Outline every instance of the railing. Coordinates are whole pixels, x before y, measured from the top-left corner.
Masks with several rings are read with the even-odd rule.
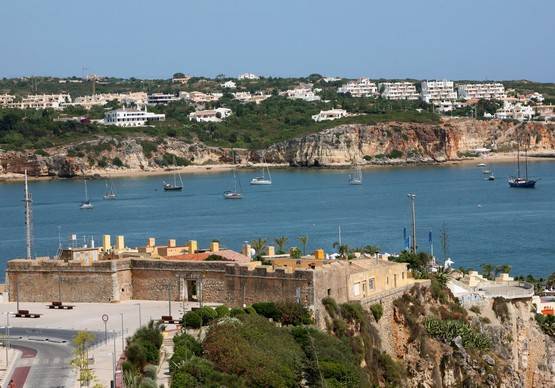
[[[403,294],[411,289],[415,286],[419,286],[421,285],[426,286],[430,286],[430,280],[424,280],[417,282],[403,286],[384,291],[378,294],[367,297],[360,300],[360,304],[367,304],[375,302],[385,298],[400,294]]]

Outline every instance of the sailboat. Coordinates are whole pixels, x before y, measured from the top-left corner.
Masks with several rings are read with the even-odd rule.
[[[180,174],[179,173],[175,174],[174,172],[173,177],[173,183],[174,184],[163,181],[163,187],[164,191],[181,191],[183,188],[183,182]],[[179,183],[178,185],[177,178],[179,178]]]
[[[240,191],[240,180],[238,186],[238,181],[235,170],[233,170],[234,186],[234,190],[232,191],[225,191],[224,194],[224,198],[227,199],[242,199],[242,195]],[[239,189],[238,191],[238,187],[239,185]]]
[[[493,169],[487,179],[489,181],[494,181],[495,179],[495,175],[494,177]]]
[[[110,179],[110,183],[108,186],[108,181],[106,181],[106,189],[105,193],[103,197],[106,200],[110,200],[118,198],[114,189],[112,181]]]
[[[361,185],[362,183],[362,173],[361,168],[357,166],[353,166],[353,170],[352,171],[349,175],[349,180],[348,180],[350,185]]]
[[[251,179],[250,184],[253,185],[271,185],[272,181],[269,168],[268,166],[264,166],[262,169],[262,176],[259,176]],[[265,171],[267,171],[267,173],[268,177],[265,176]]]
[[[521,144],[517,143],[517,177],[509,177],[508,182],[509,186],[513,188],[535,188],[536,180],[528,178],[527,150],[525,148],[525,173],[524,177],[521,177],[520,164],[520,145]]]
[[[85,190],[85,200],[81,202],[80,208],[83,209],[91,209],[94,207],[92,203],[89,199],[88,195],[87,182],[88,181],[84,180]]]

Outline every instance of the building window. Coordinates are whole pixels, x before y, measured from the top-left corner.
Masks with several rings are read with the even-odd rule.
[[[386,284],[389,285],[389,277],[386,277]]]
[[[402,277],[403,281],[405,278],[405,274],[406,273],[402,272]]]
[[[328,288],[327,291],[327,296],[331,296],[331,288]]]
[[[352,292],[354,296],[359,296],[360,294],[360,283],[354,283],[352,287]]]
[[[368,286],[370,290],[376,289],[375,288],[375,278],[370,278],[368,281]]]

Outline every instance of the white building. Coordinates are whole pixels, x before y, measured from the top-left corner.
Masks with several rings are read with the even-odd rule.
[[[166,105],[172,102],[181,100],[180,99],[180,97],[174,94],[158,93],[148,94],[147,103],[150,105]]]
[[[409,82],[384,82],[378,84],[379,89],[382,90],[381,97],[392,100],[415,100],[419,99],[419,95],[414,84]]]
[[[249,93],[251,92],[234,92],[233,95],[235,99],[241,102],[246,103],[254,102],[254,103],[258,104],[272,96],[261,92],[254,94]]]
[[[285,96],[290,99],[301,99],[305,101],[318,101],[321,99],[320,96],[316,95],[314,91],[309,87],[301,86],[294,89],[289,89],[279,94]]]
[[[225,82],[219,85],[221,86],[221,87],[229,89],[235,89],[236,87],[236,83],[234,81],[230,80]]]
[[[537,92],[535,92],[533,93],[526,96],[526,97],[528,101],[531,101],[539,103],[543,103],[544,101],[544,96],[541,94]]]
[[[224,119],[230,116],[232,113],[231,109],[225,108],[216,108],[218,109],[196,111],[189,114],[189,120],[199,122],[220,122]]]
[[[421,86],[421,99],[427,103],[434,101],[451,100],[457,100],[457,94],[454,90],[454,85],[453,81],[442,80],[444,81],[422,81]]]
[[[468,100],[473,99],[489,99],[504,100],[506,96],[504,85],[500,83],[478,83],[476,84],[462,84],[457,86],[458,94],[458,98]]]
[[[240,75],[239,75],[238,79],[241,80],[258,80],[259,78],[260,77],[255,74],[251,73],[244,73]]]
[[[190,101],[194,103],[201,103],[214,102],[219,100],[223,95],[222,93],[213,93],[207,94],[202,92],[196,91],[191,92],[180,92],[180,98]]]
[[[320,111],[319,114],[313,115],[312,118],[315,122],[328,121],[339,119],[347,116],[347,111],[342,109],[332,109],[330,110],[324,111]]]
[[[535,114],[534,107],[530,106],[519,103],[514,104],[509,102],[505,102],[503,108],[499,109],[495,114],[494,117],[498,119],[505,120],[511,119],[520,121],[524,121],[531,120]]]
[[[165,121],[165,114],[159,114],[148,112],[145,106],[145,110],[127,109],[124,108],[111,111],[105,113],[104,124],[109,125],[115,125],[121,127],[138,127],[145,126],[148,121]]]
[[[25,97],[20,101],[14,100],[6,105],[8,108],[21,109],[50,109],[61,110],[66,106],[72,104],[72,97],[68,94],[43,94],[39,95],[29,95]]]
[[[322,80],[327,83],[333,82],[337,82],[342,80],[342,78],[340,77],[324,77]]]
[[[341,94],[345,94],[349,93],[353,97],[372,97],[378,95],[378,89],[375,83],[371,81],[367,78],[361,78],[357,80],[349,82],[342,86],[338,88],[337,92]]]
[[[14,95],[4,94],[0,94],[0,106],[6,106],[14,102],[16,98]]]
[[[78,105],[83,106],[86,110],[90,109],[94,106],[104,106],[109,102],[114,100],[121,104],[128,105],[133,104],[137,106],[144,106],[147,101],[147,94],[144,92],[132,92],[128,93],[107,93],[83,96],[77,97],[74,101],[73,105]]]
[[[445,113],[450,112],[454,109],[455,105],[453,101],[449,100],[433,100],[432,103],[434,106],[434,110],[439,113]]]

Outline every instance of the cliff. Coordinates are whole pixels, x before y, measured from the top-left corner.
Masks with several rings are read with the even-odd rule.
[[[484,147],[503,152],[516,150],[517,139],[532,152],[555,152],[555,124],[530,123],[520,124],[502,121],[480,121],[469,119],[445,119],[438,124],[405,123],[391,122],[372,125],[344,125],[274,144],[266,149],[252,151],[208,146],[201,143],[190,143],[174,138],[163,139],[144,137],[119,138],[99,136],[94,139],[41,150],[29,150],[24,152],[0,151],[0,176],[12,173],[21,174],[26,168],[31,176],[46,176],[71,177],[83,174],[87,175],[102,174],[107,169],[149,171],[162,171],[171,165],[210,165],[266,161],[294,166],[324,166],[347,165],[353,162],[375,164],[406,163],[434,163],[459,159],[475,149]]]

